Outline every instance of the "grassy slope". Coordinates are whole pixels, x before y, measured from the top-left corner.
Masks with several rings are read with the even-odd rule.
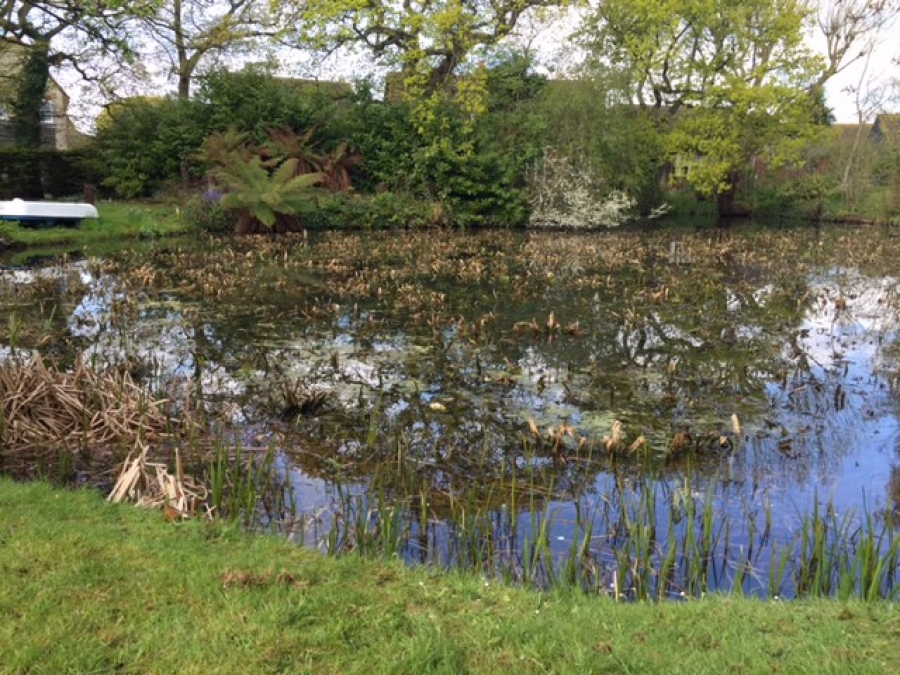
[[[329,559],[269,537],[249,537],[221,526],[196,522],[169,524],[159,514],[127,506],[107,506],[95,493],[56,491],[43,484],[17,485],[0,478],[0,672],[256,673],[261,672],[369,673],[481,672],[638,673],[894,673],[900,663],[900,608],[892,604],[841,604],[831,601],[785,603],[719,598],[681,604],[623,605],[581,595],[540,594],[403,566],[353,558]]]
[[[75,228],[58,227],[39,229],[24,228],[13,222],[0,222],[0,240],[25,246],[84,245],[111,240],[132,239],[149,236],[163,236],[184,233],[190,228],[182,218],[177,206],[164,204],[104,202],[97,204],[99,219],[85,219]]]

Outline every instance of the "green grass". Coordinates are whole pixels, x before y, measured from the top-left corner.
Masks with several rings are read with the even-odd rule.
[[[267,672],[352,673],[502,672],[519,673],[888,673],[900,662],[900,607],[891,603],[845,603],[823,600],[788,603],[719,597],[685,603],[625,604],[572,592],[538,593],[485,582],[475,576],[451,575],[356,557],[327,558],[271,537],[251,537],[225,525],[200,522],[166,523],[158,512],[105,504],[96,493],[59,491],[44,484],[16,484],[0,478],[0,672],[248,673]]]
[[[152,238],[186,233],[192,228],[183,218],[179,206],[172,204],[104,202],[97,205],[100,217],[96,219],[84,219],[77,227],[27,228],[13,222],[0,222],[0,240],[8,245],[41,246],[52,246],[69,245],[84,246],[111,240]]]

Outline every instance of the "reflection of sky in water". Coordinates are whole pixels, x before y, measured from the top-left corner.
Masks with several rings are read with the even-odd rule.
[[[770,382],[765,386],[768,408],[763,420],[744,420],[743,436],[732,456],[715,464],[707,480],[721,483],[713,496],[719,508],[736,512],[770,503],[777,516],[776,529],[787,535],[810,506],[814,495],[843,509],[861,509],[864,491],[870,510],[884,505],[891,464],[897,460],[900,431],[890,379],[896,366],[884,350],[897,340],[897,280],[864,278],[849,270],[838,269],[810,279],[806,314],[782,349],[787,371],[783,382]],[[377,396],[384,395],[382,413],[393,424],[404,425],[412,441],[437,448],[448,430],[441,416],[421,417],[429,405],[447,406],[452,414],[457,401],[472,419],[456,419],[456,433],[493,440],[490,424],[513,426],[517,435],[529,417],[537,418],[540,428],[566,421],[597,438],[608,432],[616,411],[590,410],[572,401],[565,384],[577,390],[578,382],[540,343],[523,345],[514,362],[503,366],[486,345],[471,347],[453,326],[441,330],[442,346],[422,346],[400,331],[364,336],[358,329],[365,316],[341,315],[324,335],[314,331],[278,336],[254,347],[265,352],[267,360],[283,365],[283,374],[333,393],[338,405],[355,406],[364,397],[370,406]],[[111,277],[94,277],[80,267],[78,272],[90,289],[67,318],[70,333],[91,342],[84,355],[90,362],[113,363],[134,358],[153,370],[149,382],[162,388],[173,379],[188,379],[200,373],[204,391],[214,396],[240,396],[265,385],[268,372],[230,357],[212,326],[196,318],[196,307],[188,308],[171,298],[151,303],[140,297],[124,297]],[[317,513],[331,506],[334,498],[332,486],[284,464],[301,508]],[[571,540],[575,512],[570,502],[553,503],[555,515],[553,538],[564,548]],[[664,336],[698,348],[702,342],[683,329],[662,324],[659,314],[651,314]],[[735,349],[764,338],[760,326],[737,325]],[[612,476],[599,473],[588,498],[597,502],[612,491]],[[726,309],[740,321],[742,298],[725,290]],[[763,306],[774,291],[767,284],[751,293],[753,301]],[[650,328],[643,337],[645,347],[660,347],[664,340]],[[358,455],[359,443],[346,439],[337,454]],[[639,337],[622,329],[612,335],[624,343],[635,343]],[[443,363],[455,369],[452,389],[446,388]],[[116,305],[130,303],[134,318],[116,314]],[[484,384],[501,375],[510,377],[504,385],[493,388]],[[198,342],[210,346],[196,369]],[[472,365],[475,358],[484,360],[485,373]],[[704,497],[708,487],[699,485],[693,491]],[[220,360],[208,355],[222,351]]]
[[[794,499],[809,501],[813,493],[844,507],[860,504],[864,490],[870,507],[879,501],[889,477],[890,462],[895,460],[899,434],[896,408],[882,358],[883,348],[895,342],[897,321],[895,309],[896,281],[892,279],[868,279],[845,271],[834,277],[815,281],[813,303],[798,330],[796,344],[800,352],[795,361],[801,360],[809,370],[789,379],[785,388],[770,385],[768,389],[777,421],[789,428],[807,428],[802,452],[824,460],[812,465],[808,481],[799,495],[796,489],[789,490]]]
[[[857,504],[862,489],[883,494],[898,437],[898,426],[881,361],[884,346],[894,342],[896,280],[864,278],[844,269],[810,280],[811,305],[797,331],[796,345],[784,344],[783,355],[791,367],[785,384],[770,382],[766,388],[770,404],[766,431],[741,446],[730,467],[741,479],[770,484],[770,489],[807,502],[813,491]],[[315,381],[317,388],[334,391],[347,406],[359,400],[360,385],[375,391],[393,391],[393,399],[384,402],[384,411],[391,420],[407,419],[411,407],[442,400],[443,393],[469,398],[476,408],[495,410],[498,401],[515,413],[507,418],[523,422],[533,415],[545,424],[567,421],[576,427],[596,423],[569,396],[567,374],[537,346],[526,346],[516,364],[516,380],[501,394],[443,391],[432,370],[405,381],[403,360],[411,354],[430,355],[429,348],[416,347],[401,332],[361,340],[354,331],[354,316],[342,313],[331,336],[312,335],[276,341],[266,350],[270,359],[283,363],[287,376]],[[86,352],[87,358],[105,363],[132,357],[152,366],[154,380],[161,386],[170,379],[194,376],[195,331],[202,326],[206,344],[218,340],[209,325],[188,322],[177,300],[149,303],[137,298],[137,320],[111,326],[114,305],[126,301],[110,277],[93,277],[82,268],[80,273],[90,289],[69,317],[71,333],[94,341]],[[201,374],[206,392],[241,395],[253,381],[266,377],[260,370],[235,371],[235,367],[204,358]],[[461,369],[472,371],[472,354],[451,326],[444,333],[448,356]],[[780,432],[790,439],[792,452],[807,454],[808,471],[791,469],[793,461],[778,450]],[[660,325],[666,336],[698,346],[700,342],[680,328]],[[740,316],[741,300],[735,293],[725,290],[728,312]],[[752,326],[738,326],[738,341],[751,341],[758,329]],[[773,290],[770,285],[752,292],[753,301],[764,304]],[[658,347],[662,341],[649,330],[645,345]],[[782,469],[790,476],[801,476],[784,481]],[[611,414],[601,416],[604,426],[611,418]],[[618,339],[633,339],[620,332]]]
[[[699,504],[712,497],[718,512],[731,512],[734,542],[747,536],[745,514],[754,513],[758,523],[767,505],[773,514],[773,536],[790,544],[802,520],[810,514],[815,500],[835,505],[839,518],[851,513],[879,514],[887,507],[885,492],[893,462],[897,462],[900,434],[894,393],[889,379],[897,365],[885,358],[885,350],[897,340],[897,282],[892,279],[870,279],[846,272],[810,282],[813,300],[800,325],[795,328],[796,342],[784,346],[783,355],[789,365],[785,382],[769,382],[766,387],[770,407],[761,429],[744,429],[745,439],[728,459],[718,465],[717,473],[706,477],[707,484],[691,486],[691,492]],[[547,512],[553,514],[550,541],[558,554],[565,554],[571,544],[578,511],[572,502],[557,501],[547,506]],[[599,511],[605,499],[617,493],[616,476],[601,472],[594,482],[593,493],[581,501],[581,510]],[[605,549],[603,527],[610,521],[597,517],[593,549],[613,568],[614,551]],[[752,326],[736,332],[739,340],[752,339],[757,332]],[[665,540],[666,504],[662,504],[659,538]],[[728,311],[738,312],[741,302],[729,294]],[[523,360],[522,367],[542,374],[545,368]],[[666,485],[659,495],[671,495],[678,482]],[[529,515],[520,516],[520,528],[529,528]],[[756,302],[765,302],[765,288],[756,294]],[[764,567],[769,559],[765,557],[758,563]]]

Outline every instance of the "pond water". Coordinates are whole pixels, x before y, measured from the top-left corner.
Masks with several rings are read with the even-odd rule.
[[[890,533],[876,545],[889,547],[900,500],[898,320],[900,237],[888,229],[783,229],[756,227],[721,230],[662,229],[588,234],[487,232],[465,233],[327,234],[310,239],[164,242],[139,253],[124,251],[101,260],[57,261],[6,268],[0,276],[4,352],[38,349],[64,364],[80,357],[98,368],[125,368],[156,394],[202,401],[218,434],[231,434],[247,448],[273,449],[290,495],[294,535],[313,545],[362,548],[371,541],[411,560],[467,566],[542,585],[568,575],[583,585],[630,597],[671,596],[739,585],[749,593],[790,595],[803,592],[823,555],[853,560],[869,532]],[[887,594],[897,581],[896,558],[879,583]]]

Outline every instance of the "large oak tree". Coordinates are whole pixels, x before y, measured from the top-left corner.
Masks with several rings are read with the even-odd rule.
[[[405,77],[404,85],[415,95],[429,95],[444,86],[475,51],[495,47],[513,32],[519,20],[528,12],[565,5],[569,0],[283,0],[286,5],[294,4],[298,9],[300,19],[298,41],[327,51],[345,47],[362,47],[382,65],[402,70]]]
[[[770,166],[798,160],[803,141],[812,133],[819,103],[810,91],[825,67],[823,60],[812,52],[803,37],[812,16],[812,8],[803,0],[602,0],[592,13],[582,35],[600,67],[619,72],[624,99],[652,112],[666,127],[666,145],[669,157],[682,171],[682,177],[702,194],[719,197],[720,212],[732,211],[735,188],[753,161],[763,160]]]

